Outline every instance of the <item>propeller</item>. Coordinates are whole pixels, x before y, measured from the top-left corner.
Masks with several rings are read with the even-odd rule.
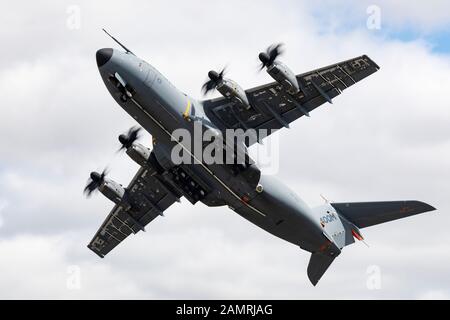
[[[265,67],[267,67],[273,64],[273,63],[277,58],[279,56],[283,53],[283,44],[278,44],[269,46],[266,50],[266,52],[261,52],[259,55],[259,59],[262,63],[260,69],[261,70]]]
[[[223,79],[226,70],[226,66],[218,73],[212,70],[208,72],[208,74],[209,80],[204,83],[202,87],[202,90],[205,95],[210,91],[214,90],[220,83]]]
[[[84,192],[88,198],[104,181],[105,177],[108,173],[108,169],[106,167],[102,172],[101,174],[95,171],[90,173],[90,177],[86,186],[84,190]]]
[[[127,149],[139,138],[139,133],[141,129],[142,128],[137,127],[133,127],[128,130],[127,134],[120,134],[118,138],[121,144],[119,151]]]

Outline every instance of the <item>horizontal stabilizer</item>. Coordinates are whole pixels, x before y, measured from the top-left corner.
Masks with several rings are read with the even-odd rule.
[[[435,210],[435,208],[423,202],[417,201],[388,201],[384,202],[366,202],[344,203],[330,203],[337,211],[341,215],[361,229],[362,228],[390,221],[395,220],[422,213]]]
[[[312,253],[308,266],[307,271],[308,277],[313,285],[315,286],[321,278],[331,264],[335,258],[321,253],[315,252],[317,253]]]

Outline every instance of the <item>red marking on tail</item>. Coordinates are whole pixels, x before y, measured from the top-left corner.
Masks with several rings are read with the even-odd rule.
[[[360,234],[353,229],[352,230],[352,234],[356,239],[360,241],[364,240],[364,239],[361,234]]]

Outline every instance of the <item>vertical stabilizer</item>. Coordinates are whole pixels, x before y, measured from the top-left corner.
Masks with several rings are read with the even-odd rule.
[[[335,257],[330,256],[317,252],[316,253],[312,253],[308,266],[307,271],[308,276],[312,284],[315,286],[329,267],[333,261],[334,261]]]

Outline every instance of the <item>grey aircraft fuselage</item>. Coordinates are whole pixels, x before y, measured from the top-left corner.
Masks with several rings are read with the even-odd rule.
[[[271,176],[261,175],[259,185],[263,187],[263,192],[258,192],[242,174],[235,175],[227,164],[218,164],[206,165],[184,146],[194,161],[188,166],[192,174],[207,182],[213,191],[200,201],[209,206],[217,206],[226,205],[246,219],[272,234],[296,245],[310,252],[322,252],[331,256],[339,256],[340,250],[324,231],[320,218],[320,214],[312,209],[284,184]],[[97,63],[102,78],[111,95],[122,108],[150,133],[156,142],[153,147],[158,162],[163,166],[171,167],[170,152],[175,145],[185,142],[174,141],[172,134],[174,130],[181,128],[193,131],[194,123],[199,121],[208,129],[212,126],[203,109],[202,102],[190,97],[179,90],[151,65],[132,54],[107,48],[97,51]],[[109,79],[117,74],[133,89],[133,96],[122,100],[121,94]],[[184,115],[189,108],[195,108],[195,120],[189,122]],[[334,212],[334,208],[329,204],[324,210]]]

